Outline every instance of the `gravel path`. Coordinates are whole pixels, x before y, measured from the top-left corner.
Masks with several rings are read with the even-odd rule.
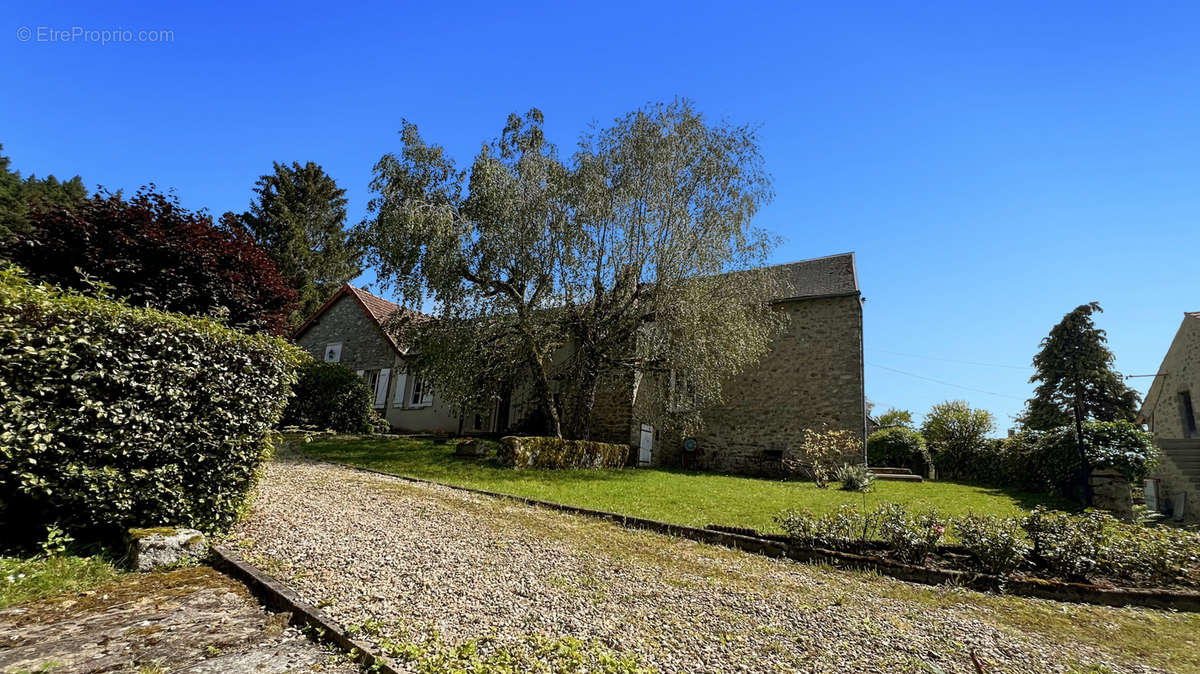
[[[415,670],[420,658],[454,657],[454,647],[482,637],[481,651],[550,652],[544,645],[565,637],[583,640],[586,664],[624,655],[644,667],[666,671],[754,671],[973,672],[972,650],[988,672],[1056,672],[1098,666],[1113,671],[1167,671],[1138,665],[1133,654],[1108,652],[1104,631],[1152,627],[1169,615],[1136,609],[1109,609],[985,595],[956,589],[916,586],[864,573],[846,572],[766,558],[644,532],[625,530],[608,523],[284,456],[269,465],[250,519],[229,540],[249,559],[285,581],[343,625],[355,626]]]

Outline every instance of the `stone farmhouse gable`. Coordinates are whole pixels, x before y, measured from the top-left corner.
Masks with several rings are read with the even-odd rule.
[[[328,362],[337,362],[354,371],[366,380],[374,394],[374,406],[395,430],[416,432],[456,432],[462,429],[461,417],[440,400],[428,382],[410,375],[407,363],[407,350],[403,335],[388,324],[388,318],[402,309],[394,303],[347,284],[342,287],[312,316],[293,333],[293,340],[315,358]],[[427,316],[405,309],[418,320]],[[476,430],[469,424],[467,430]]]
[[[1200,312],[1186,312],[1179,328],[1145,397],[1139,420],[1154,434],[1154,441],[1160,450],[1160,463],[1153,476],[1159,479],[1160,500],[1170,500],[1173,508],[1181,498],[1184,502],[1183,515],[1188,521],[1200,521],[1200,409],[1200,328]]]

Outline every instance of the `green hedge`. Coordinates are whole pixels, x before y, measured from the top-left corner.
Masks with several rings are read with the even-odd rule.
[[[562,469],[567,468],[616,468],[626,465],[630,452],[629,445],[577,440],[567,440],[549,437],[528,437],[508,436],[501,439],[497,457],[502,465],[518,468]]]
[[[295,387],[295,395],[285,408],[281,422],[283,426],[296,426],[350,433],[385,432],[389,430],[388,423],[374,410],[372,392],[364,380],[340,363],[329,363],[308,359],[301,367],[298,381]]]
[[[872,467],[888,467],[907,468],[916,474],[929,477],[932,460],[923,437],[918,431],[905,427],[893,427],[879,430],[869,436],[867,442],[868,461]]]
[[[129,526],[184,525],[212,532],[226,529],[235,522],[270,447],[270,435],[290,393],[303,352],[278,338],[247,335],[206,319],[170,314],[29,283],[15,268],[0,268],[0,497],[11,526],[40,527],[56,522],[66,528],[108,534]]]

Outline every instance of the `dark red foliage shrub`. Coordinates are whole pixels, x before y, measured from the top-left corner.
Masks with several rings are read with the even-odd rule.
[[[126,201],[120,195],[98,193],[75,210],[55,209],[31,212],[29,219],[32,229],[17,242],[12,258],[33,278],[69,288],[88,290],[95,280],[111,286],[111,294],[162,310],[193,315],[219,315],[231,325],[254,332],[265,331],[280,335],[286,331],[286,318],[296,302],[296,294],[248,231],[232,222],[214,223],[208,213],[185,210],[174,195],[159,194],[151,184]]]

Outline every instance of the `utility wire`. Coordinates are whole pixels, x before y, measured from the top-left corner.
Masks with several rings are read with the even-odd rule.
[[[946,362],[1011,369],[1029,371],[1033,366],[1019,366],[964,360],[953,359],[935,356],[906,353],[881,349],[872,348],[871,351],[876,351],[893,355],[921,358]]]
[[[999,393],[957,384],[916,374],[909,372],[873,363],[868,362],[867,365],[900,374],[952,387],[976,392],[994,396],[1019,400],[1025,400],[1022,397]]]

